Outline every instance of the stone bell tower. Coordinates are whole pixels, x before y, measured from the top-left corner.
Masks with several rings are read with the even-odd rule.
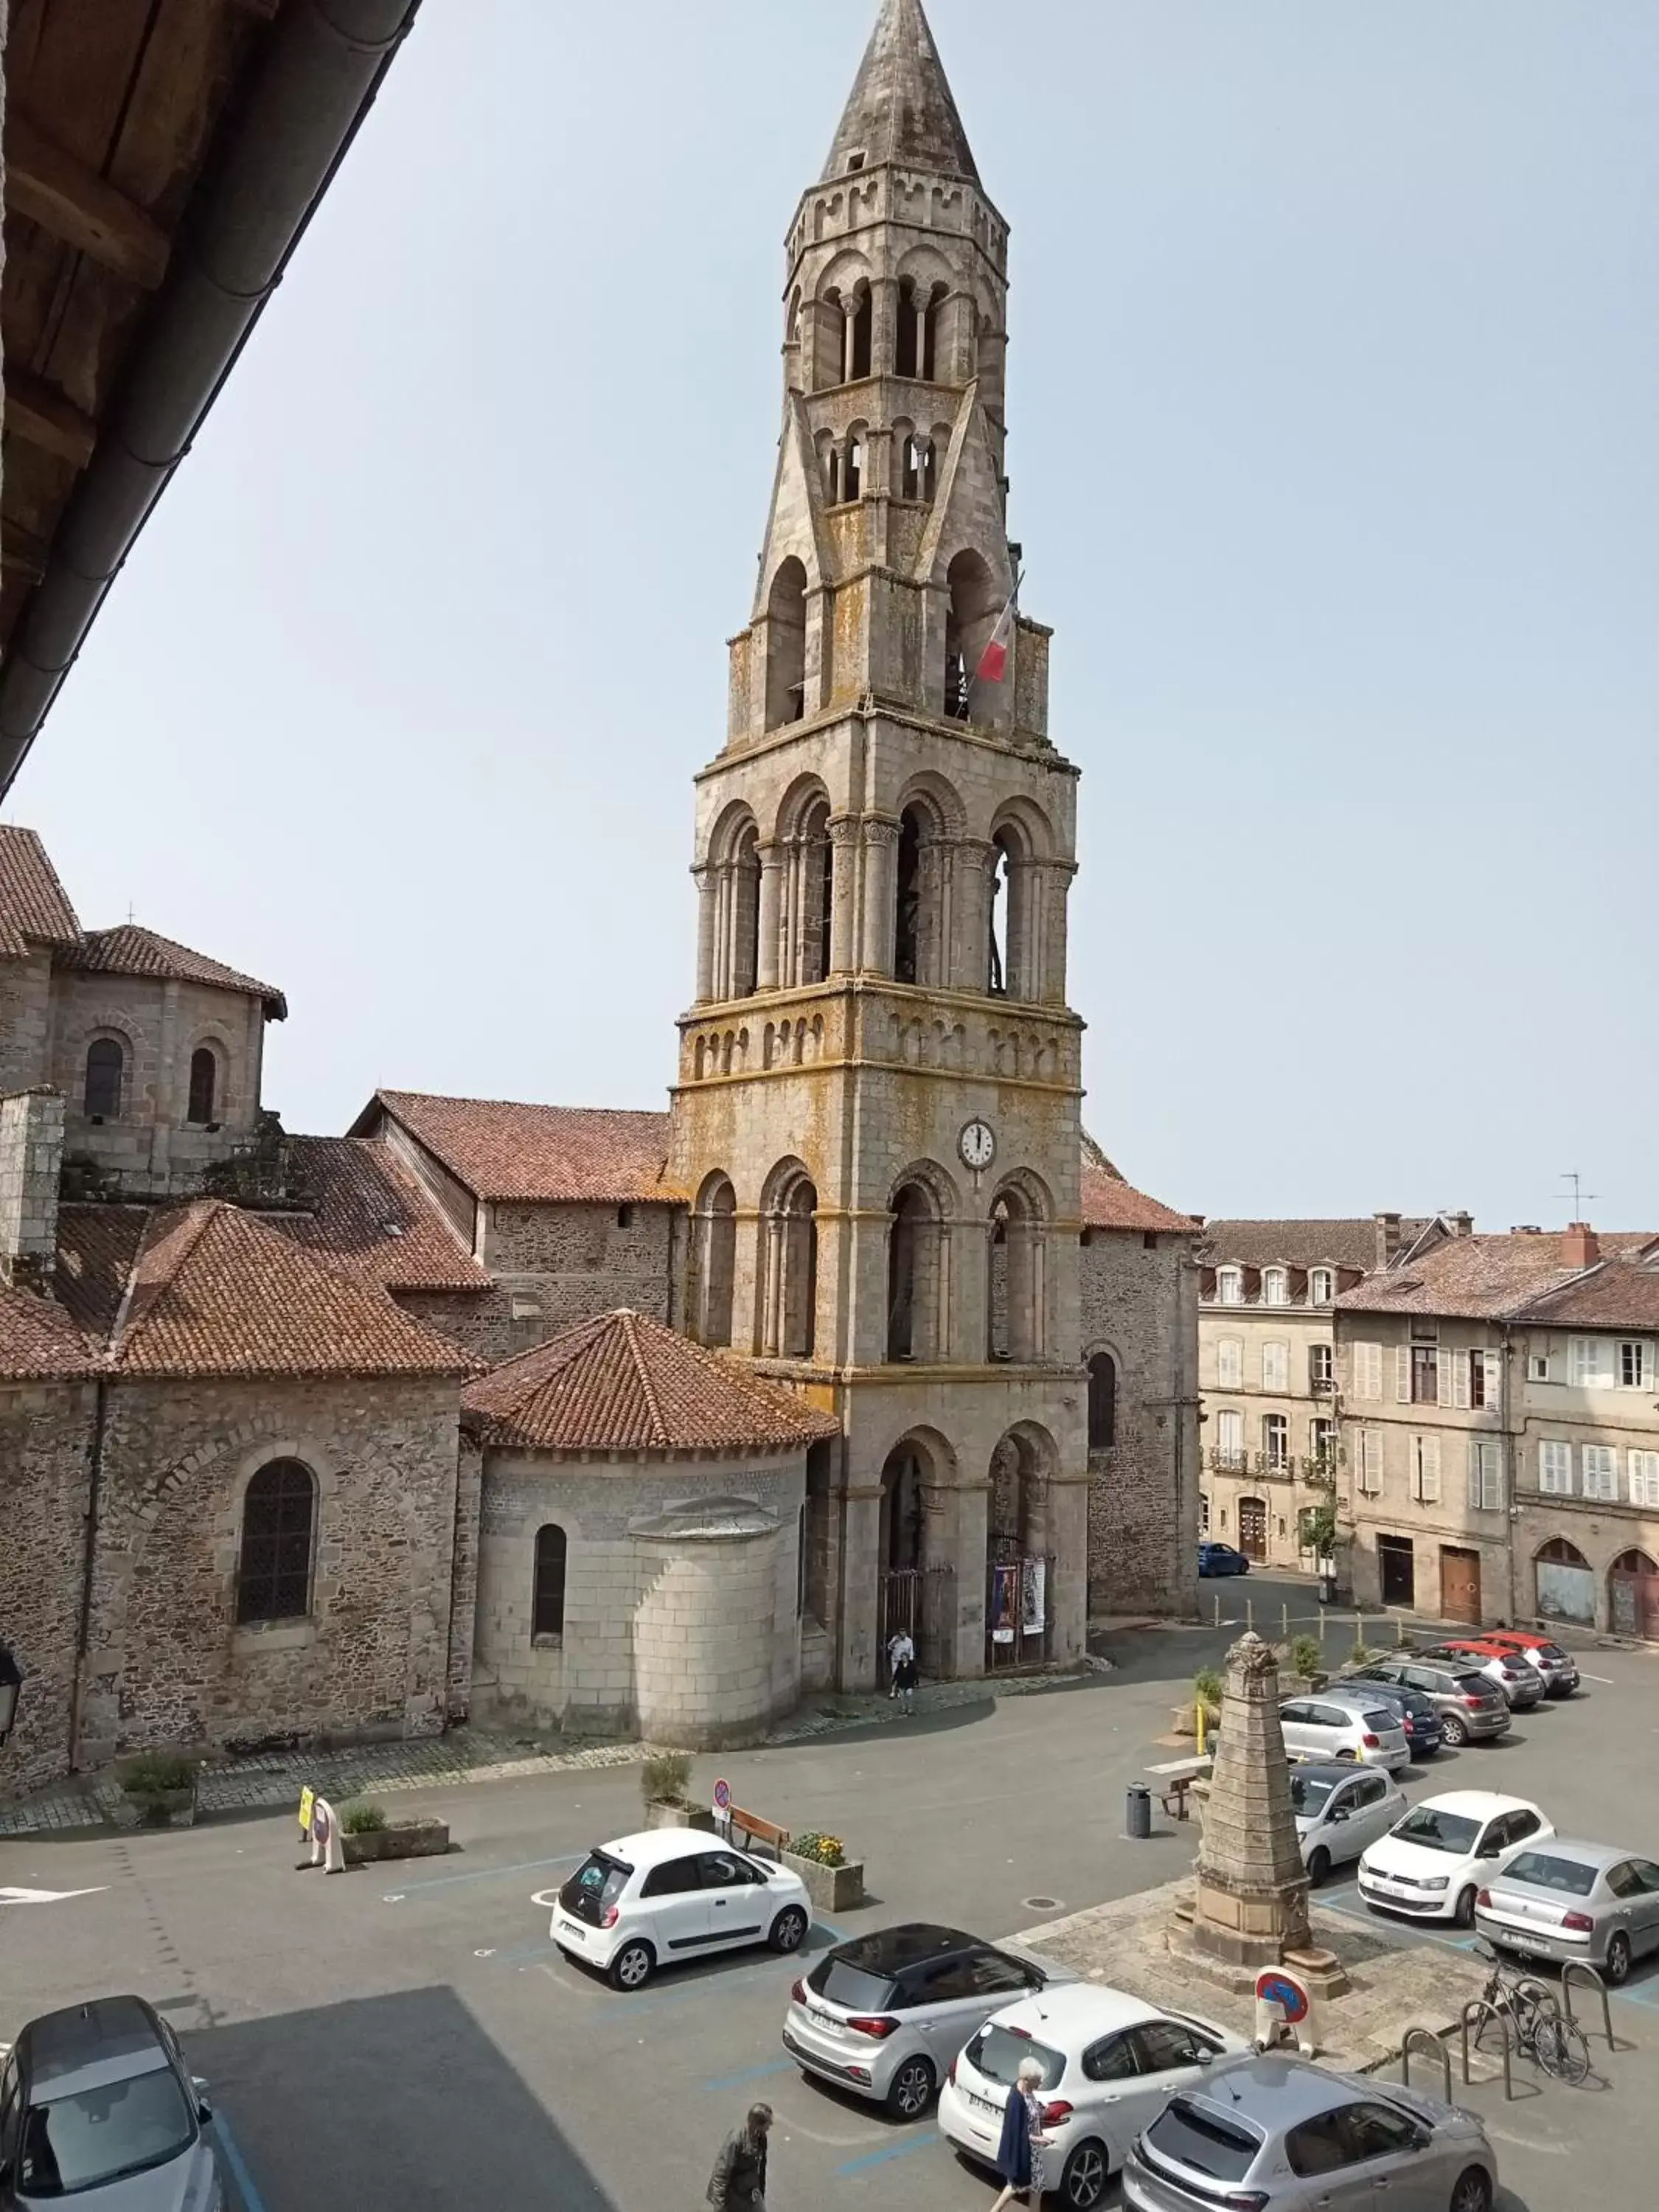
[[[820,179],[805,192],[787,236],[781,425],[775,486],[750,623],[732,641],[726,742],[696,780],[696,1002],[682,1018],[672,1172],[694,1200],[686,1315],[694,1334],[738,1351],[839,1416],[843,1435],[810,1464],[801,1578],[805,1666],[850,1688],[870,1684],[893,1628],[912,1627],[925,1673],[961,1674],[1078,1655],[1085,1629],[1086,1444],[1078,1297],[1080,1021],[1066,1007],[1066,896],[1074,868],[1075,773],[1047,736],[1048,630],[1012,608],[1019,550],[1007,540],[1005,396],[1007,227],[984,191],[919,0],[885,0]]]

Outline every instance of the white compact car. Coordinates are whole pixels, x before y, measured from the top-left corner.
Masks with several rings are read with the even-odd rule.
[[[1304,1863],[1314,1887],[1324,1882],[1334,1865],[1358,1858],[1368,1846],[1387,1834],[1408,1811],[1409,1802],[1390,1773],[1376,1771],[1358,1771],[1345,1762],[1292,1765],[1289,1775],[1292,1807]]]
[[[1070,2212],[1089,2212],[1100,2203],[1137,2134],[1156,2116],[1171,2094],[1200,2082],[1212,2061],[1250,2049],[1247,2042],[1203,2020],[1165,2013],[1124,1992],[1080,1982],[1054,1985],[994,2012],[953,2062],[940,2095],[938,2116],[941,2132],[957,2150],[983,2165],[994,2163],[1009,2091],[1024,2059],[1042,2063],[1045,2179]]]
[[[725,1950],[763,1943],[785,1954],[798,1950],[811,1923],[811,1904],[800,1878],[781,1866],[750,1856],[694,1830],[660,1829],[620,1838],[596,1848],[560,1890],[551,1915],[550,1938],[568,1958],[607,1973],[614,1987],[629,1991],[641,1988],[659,1966]]]
[[[1359,1863],[1358,1888],[1368,1906],[1421,1918],[1447,1919],[1466,1927],[1473,1924],[1478,1893],[1526,1844],[1552,1837],[1556,1832],[1537,1807],[1528,1802],[1488,1791],[1457,1791],[1421,1800],[1385,1837],[1364,1851]]]

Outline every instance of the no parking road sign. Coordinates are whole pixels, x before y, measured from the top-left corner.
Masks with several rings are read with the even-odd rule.
[[[1281,1966],[1265,1968],[1256,1975],[1255,1987],[1256,2014],[1255,2042],[1264,2051],[1289,2037],[1304,2055],[1312,2056],[1316,2048],[1312,1993],[1309,1986],[1291,1969]]]
[[[714,1810],[723,1814],[729,1811],[732,1802],[732,1791],[728,1782],[722,1777],[715,1781],[713,1790],[713,1803]]]

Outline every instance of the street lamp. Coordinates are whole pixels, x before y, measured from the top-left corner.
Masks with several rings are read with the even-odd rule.
[[[0,1644],[0,1746],[3,1745],[9,1735],[15,1720],[18,1698],[23,1677],[10,1649]]]

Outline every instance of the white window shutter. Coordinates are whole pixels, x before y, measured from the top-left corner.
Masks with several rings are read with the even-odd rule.
[[[1589,1357],[1591,1347],[1589,1340],[1582,1338],[1570,1339],[1569,1381],[1571,1387],[1585,1387],[1589,1378]]]
[[[1443,1406],[1450,1407],[1454,1404],[1455,1353],[1443,1347],[1437,1351],[1436,1359],[1437,1378],[1437,1402]]]
[[[1411,1398],[1412,1350],[1407,1343],[1396,1347],[1395,1375],[1395,1394],[1398,1403],[1410,1403]]]
[[[1485,1402],[1487,1409],[1495,1409],[1499,1406],[1502,1394],[1502,1357],[1498,1352],[1488,1351],[1483,1353],[1485,1383]]]
[[[1452,1353],[1454,1395],[1452,1402],[1455,1407],[1467,1408],[1470,1406],[1470,1355],[1462,1351]]]
[[[1437,1502],[1440,1496],[1440,1459],[1438,1436],[1428,1435],[1419,1438],[1419,1462],[1421,1480],[1421,1494],[1425,1502]]]
[[[1481,1504],[1481,1457],[1480,1439],[1471,1435],[1467,1441],[1468,1477],[1468,1504],[1473,1510],[1480,1510]]]

